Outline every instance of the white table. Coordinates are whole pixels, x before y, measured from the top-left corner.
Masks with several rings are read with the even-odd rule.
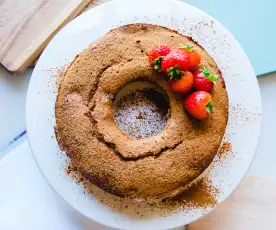
[[[3,151],[7,145],[11,140],[22,132],[25,128],[25,100],[27,91],[28,83],[33,69],[29,69],[23,74],[19,75],[15,75],[8,72],[0,65],[0,106],[1,110],[0,117],[0,158],[1,156],[1,151]]]
[[[42,177],[34,162],[28,147],[28,143],[24,140],[12,151],[1,151],[6,145],[11,140],[25,129],[25,101],[28,82],[32,71],[32,69],[27,70],[24,74],[15,76],[7,72],[0,65],[0,104],[2,113],[0,115],[0,182],[1,186],[0,195],[0,214],[1,218],[0,225],[0,229],[26,229],[30,230],[41,229],[91,229],[108,229],[104,227],[90,222],[77,214],[61,201],[52,191]],[[259,77],[258,81],[260,85],[263,103],[263,124],[261,137],[256,157],[250,169],[249,173],[257,176],[276,177],[275,163],[276,161],[275,146],[275,136],[276,124],[275,120],[276,114],[276,73],[265,76]]]

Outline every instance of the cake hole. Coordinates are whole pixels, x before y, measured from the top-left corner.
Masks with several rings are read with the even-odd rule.
[[[118,127],[124,134],[133,139],[140,139],[149,137],[154,136],[163,130],[166,126],[169,115],[169,99],[165,92],[163,91],[161,87],[156,84],[145,81],[137,81],[128,84],[124,87],[117,93],[113,102],[113,118],[115,122]]]

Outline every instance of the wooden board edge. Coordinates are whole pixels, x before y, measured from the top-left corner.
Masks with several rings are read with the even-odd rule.
[[[57,33],[58,31],[74,18],[92,1],[90,0],[83,0],[76,8],[72,10],[66,18],[62,21],[61,22],[59,26],[48,35],[42,43],[38,46],[30,57],[22,61],[22,58],[14,62],[10,65],[5,64],[5,62],[1,63],[8,71],[20,73],[25,71],[37,58],[41,53],[50,41]]]

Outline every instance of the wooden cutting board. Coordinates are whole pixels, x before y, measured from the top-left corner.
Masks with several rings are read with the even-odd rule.
[[[260,229],[272,230],[276,229],[276,219],[275,215],[276,211],[276,181],[272,179],[261,178],[252,176],[247,176],[234,193],[230,196],[231,197],[208,215],[200,220],[188,226],[188,230],[262,230]]]
[[[91,0],[0,0],[0,63],[10,71],[24,71],[38,56],[46,46],[50,40],[59,29],[82,11]]]

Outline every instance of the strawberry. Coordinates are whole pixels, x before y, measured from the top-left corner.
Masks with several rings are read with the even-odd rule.
[[[202,91],[197,91],[188,96],[186,100],[184,102],[184,107],[188,113],[192,116],[197,119],[203,119],[209,116],[210,113],[213,112],[214,108],[214,106],[212,102],[212,98],[210,94],[208,92]]]
[[[183,77],[182,75],[181,79],[169,80],[168,83],[170,87],[171,87],[173,91],[178,93],[185,94],[189,92],[193,84],[193,74],[191,72],[187,71],[185,71]]]
[[[194,73],[194,82],[193,84],[194,88],[198,91],[204,91],[209,92],[213,89],[214,85],[216,82],[218,78],[216,75],[211,74],[209,70],[208,70],[206,66],[204,66],[203,71],[198,71]]]
[[[167,74],[170,80],[180,79],[184,73],[184,71],[188,71],[189,69],[189,59],[187,51],[179,49],[172,49],[168,55],[163,58],[161,66],[162,66],[162,71]]]
[[[170,48],[164,45],[160,45],[158,46],[157,46],[150,51],[148,55],[148,61],[152,67],[159,72],[161,72],[161,63],[163,58],[170,52]]]
[[[189,67],[190,71],[195,71],[200,63],[201,59],[201,57],[199,53],[197,52],[195,47],[194,46],[190,46],[182,45],[181,44],[180,49],[183,49],[187,51],[189,55],[190,62]]]

